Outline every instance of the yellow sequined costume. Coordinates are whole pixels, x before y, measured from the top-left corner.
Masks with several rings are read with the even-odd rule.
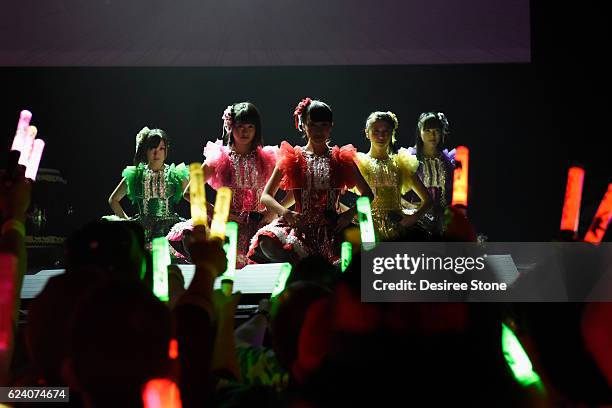
[[[386,159],[376,159],[364,153],[357,153],[357,166],[374,193],[375,198],[372,204],[372,212],[374,224],[377,231],[378,239],[382,240],[393,239],[399,234],[402,228],[400,224],[388,215],[392,212],[398,213],[405,212],[405,208],[402,204],[402,195],[412,189],[411,177],[417,170],[419,163],[415,155],[411,155],[407,149],[401,148],[397,154],[392,154]]]

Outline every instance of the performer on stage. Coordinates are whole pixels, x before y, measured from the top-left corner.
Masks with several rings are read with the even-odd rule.
[[[174,207],[182,199],[182,193],[188,182],[188,169],[184,163],[169,165],[165,163],[169,146],[167,135],[163,130],[145,127],[136,135],[136,152],[134,158],[134,166],[127,166],[122,173],[123,178],[110,196],[108,201],[115,215],[102,218],[112,221],[125,220],[134,220],[141,224],[145,231],[146,244],[150,244],[151,240],[156,237],[165,236],[173,225],[183,219],[175,213]],[[126,195],[131,202],[138,207],[138,214],[130,219],[123,209],[120,202]]]
[[[408,149],[411,154],[415,154],[420,162],[417,174],[429,192],[433,201],[433,207],[418,221],[427,231],[436,236],[442,235],[444,228],[444,212],[451,205],[455,150],[449,151],[445,148],[450,133],[448,120],[442,112],[425,112],[420,115],[416,129],[415,147]],[[419,199],[412,193],[409,198],[411,203],[418,203]]]
[[[204,149],[205,160],[203,166],[206,181],[215,190],[224,186],[232,188],[232,200],[229,219],[238,223],[237,268],[242,268],[246,263],[246,254],[251,239],[258,229],[272,220],[275,215],[267,210],[260,200],[263,189],[271,175],[276,163],[277,146],[263,146],[263,140],[260,114],[255,105],[249,102],[240,102],[227,107],[223,114],[223,140],[207,143]],[[193,228],[191,220],[174,225],[167,238],[172,242],[181,241]]]
[[[394,112],[372,112],[367,119],[365,129],[366,137],[370,142],[370,149],[368,153],[357,153],[357,163],[360,171],[374,192],[375,198],[372,204],[372,213],[377,235],[380,240],[387,240],[396,238],[408,228],[414,225],[431,207],[431,199],[427,190],[416,174],[419,163],[415,155],[411,155],[407,149],[402,148],[396,153],[392,152],[392,146],[395,142],[395,134],[398,127],[398,121]],[[417,210],[408,211],[402,203],[402,196],[412,190],[420,199],[420,204]]]
[[[299,103],[294,112],[296,128],[303,133],[306,140],[306,146],[292,146],[286,142],[282,142],[276,167],[263,192],[261,200],[267,208],[280,216],[271,223],[260,229],[252,240],[249,252],[249,260],[256,263],[275,262],[293,262],[312,254],[321,254],[334,264],[338,260],[340,242],[336,237],[342,229],[350,224],[356,212],[355,206],[339,215],[339,196],[348,189],[356,186],[360,193],[372,199],[373,194],[354,162],[356,151],[352,145],[330,147],[329,143],[333,122],[332,109],[324,102],[307,98]],[[279,203],[274,197],[279,187],[288,194],[283,204],[290,205],[295,203],[295,211],[289,210]]]

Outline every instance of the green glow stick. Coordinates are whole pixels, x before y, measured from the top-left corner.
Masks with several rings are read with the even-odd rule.
[[[283,263],[281,267],[281,271],[280,271],[276,285],[274,289],[271,294],[271,298],[277,297],[285,288],[286,283],[291,273],[292,267],[290,263]]]
[[[220,187],[217,191],[213,216],[210,235],[211,238],[215,237],[224,240],[226,234],[225,229],[229,214],[232,200],[232,190],[227,187]]]
[[[153,293],[162,301],[169,301],[168,271],[168,267],[171,262],[169,250],[169,243],[165,237],[153,238],[152,245],[153,271]]]
[[[206,201],[204,181],[204,172],[200,163],[193,163],[189,165],[190,175],[190,183],[189,187],[190,193],[190,204],[191,214],[194,226],[199,225],[207,225],[207,216]]]
[[[368,250],[373,248],[376,241],[371,210],[370,202],[369,198],[364,196],[365,197],[359,197],[356,202],[357,206],[358,217],[361,235],[361,239],[364,250]]]
[[[341,246],[341,272],[344,272],[348,267],[352,259],[352,245],[350,242],[344,241]]]
[[[515,334],[506,324],[502,323],[502,337],[501,335],[502,350],[507,364],[512,372],[514,377],[519,384],[525,387],[537,384],[540,388],[542,385],[540,378],[537,373],[533,369],[532,364],[527,354]]]
[[[226,253],[227,261],[227,268],[223,275],[224,278],[233,280],[235,275],[237,252],[238,228],[238,224],[235,222],[227,222],[226,224],[225,233],[228,238],[228,242],[225,243],[223,247]]]

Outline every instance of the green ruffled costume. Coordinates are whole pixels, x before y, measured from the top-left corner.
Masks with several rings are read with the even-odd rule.
[[[136,166],[127,166],[122,173],[127,185],[127,197],[138,209],[138,215],[130,219],[141,224],[145,231],[145,242],[149,244],[154,237],[165,237],[173,225],[184,220],[175,211],[175,206],[182,198],[182,183],[189,177],[189,170],[185,163],[165,165],[163,170],[155,171],[150,170],[146,164],[141,163]],[[118,220],[117,216],[103,217],[109,220]]]

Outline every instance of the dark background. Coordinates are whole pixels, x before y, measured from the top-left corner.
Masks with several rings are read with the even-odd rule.
[[[131,163],[136,133],[144,126],[165,128],[171,139],[168,162],[200,162],[203,144],[220,136],[222,111],[229,103],[250,99],[262,111],[264,138],[269,145],[281,142],[302,143],[291,118],[294,106],[304,96],[326,100],[334,110],[335,126],[331,136],[336,144],[353,143],[360,151],[368,148],[362,129],[367,115],[374,110],[393,110],[400,122],[398,137],[401,146],[414,144],[414,129],[419,112],[434,109],[446,112],[452,129],[451,146],[465,145],[471,148],[470,175],[470,214],[478,230],[494,241],[547,241],[557,234],[568,166],[578,162],[586,167],[581,226],[586,229],[612,177],[608,148],[610,139],[608,103],[601,100],[609,95],[608,63],[604,61],[610,35],[607,14],[594,2],[581,2],[581,9],[538,2],[530,4],[532,62],[512,64],[406,65],[278,67],[81,68],[77,67],[0,68],[3,98],[0,108],[0,126],[9,145],[21,109],[27,108],[35,114],[32,121],[47,144],[41,167],[59,169],[69,183],[68,199],[75,211],[65,222],[66,230],[110,212],[106,199],[119,181],[122,168]],[[182,205],[182,215],[188,216],[187,206]]]

